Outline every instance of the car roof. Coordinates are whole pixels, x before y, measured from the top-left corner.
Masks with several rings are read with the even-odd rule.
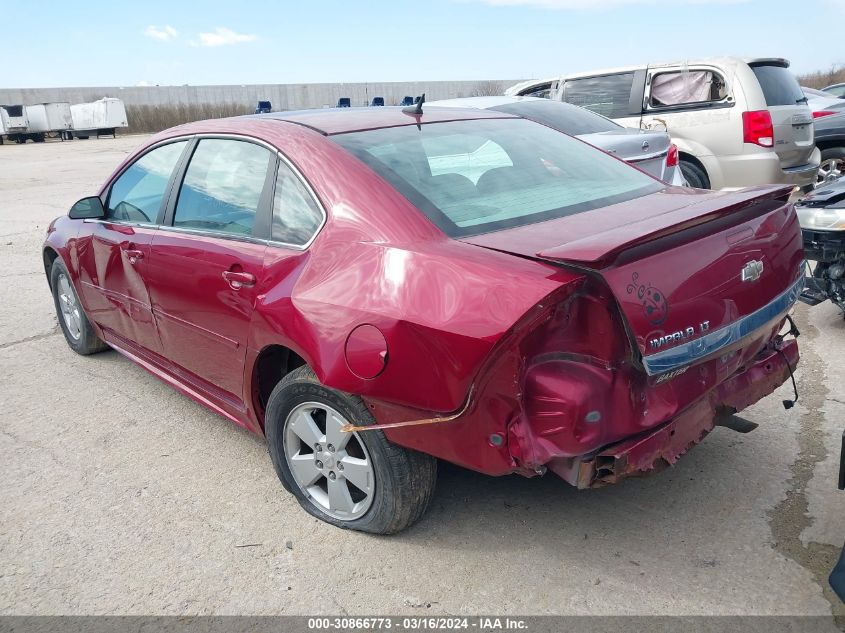
[[[427,108],[428,104],[424,104],[421,117],[405,113],[401,107],[381,107],[329,108],[271,113],[238,117],[232,121],[239,119],[247,121],[251,119],[263,121],[276,120],[288,122],[308,127],[325,135],[329,135],[392,127],[461,120],[507,118],[518,118],[513,115],[492,111],[464,108],[443,108],[439,107]]]
[[[519,102],[536,101],[547,101],[549,100],[536,97],[524,96],[525,97],[500,95],[501,96],[485,96],[458,98],[439,100],[425,103],[427,106],[438,107],[469,108],[489,109],[495,107]]]
[[[735,66],[742,63],[750,65],[771,65],[789,67],[789,61],[782,58],[765,58],[720,56],[718,57],[694,58],[662,62],[653,62],[614,68],[578,72],[561,75],[561,77],[569,80],[579,78],[632,72],[649,68],[656,69],[686,65],[722,66],[726,67]]]

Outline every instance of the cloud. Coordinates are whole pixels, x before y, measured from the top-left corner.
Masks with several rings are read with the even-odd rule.
[[[599,3],[595,0],[456,0],[463,2],[479,2],[494,6],[523,6],[535,8],[558,10],[604,10],[624,6],[642,6],[671,4],[676,5],[713,4],[742,4],[751,0],[603,0]]]
[[[217,27],[213,32],[199,33],[198,36],[199,40],[198,45],[208,47],[213,47],[255,41],[258,37],[253,34],[241,34],[224,27]],[[197,45],[196,41],[191,44]]]
[[[154,25],[150,25],[143,32],[145,36],[162,41],[168,41],[177,38],[179,34],[178,31],[168,24],[160,28]]]

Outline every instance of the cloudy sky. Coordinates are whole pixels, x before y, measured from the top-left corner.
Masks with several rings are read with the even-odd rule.
[[[83,2],[41,3],[44,14],[36,16],[30,3],[4,3],[2,22],[7,26],[0,38],[0,87],[17,87],[337,82],[544,77],[577,71],[656,61],[716,55],[788,57],[798,73],[845,62],[845,0],[372,0],[272,2],[192,2],[153,0],[132,2],[90,0]]]

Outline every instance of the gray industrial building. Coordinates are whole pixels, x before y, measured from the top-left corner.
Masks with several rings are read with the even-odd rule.
[[[500,92],[519,80],[505,80],[349,83],[278,84],[183,86],[150,86],[0,89],[0,104],[30,104],[63,101],[73,103],[89,102],[104,97],[121,98],[127,106],[170,106],[204,104],[241,104],[246,108],[254,107],[259,100],[270,100],[275,110],[333,107],[341,97],[349,97],[353,106],[368,105],[375,96],[384,98],[386,105],[398,104],[404,96],[415,96],[425,92],[428,100],[443,99]]]

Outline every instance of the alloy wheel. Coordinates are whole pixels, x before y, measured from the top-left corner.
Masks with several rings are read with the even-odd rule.
[[[359,518],[370,508],[375,490],[375,479],[372,461],[364,443],[356,433],[345,433],[340,430],[348,421],[338,412],[327,405],[316,402],[306,402],[295,407],[289,414],[285,422],[284,445],[285,459],[296,483],[309,500],[323,512],[335,518],[347,521]]]
[[[841,158],[831,158],[823,161],[820,165],[817,177],[816,187],[818,187],[836,180],[845,174],[845,159]]]
[[[63,320],[67,330],[73,340],[79,340],[82,331],[81,314],[80,307],[77,301],[76,296],[68,279],[65,274],[60,274],[57,282],[59,304]]]

